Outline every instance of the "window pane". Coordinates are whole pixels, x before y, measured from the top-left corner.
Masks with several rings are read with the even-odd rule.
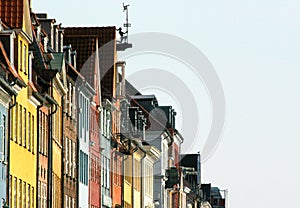
[[[22,180],[19,179],[18,195],[19,208],[22,208],[22,197],[21,199],[22,195]]]
[[[27,142],[26,139],[27,135],[26,131],[27,123],[26,124],[27,116],[27,112],[25,107],[23,110],[23,145],[26,149]]]
[[[23,182],[23,192],[22,196],[23,200],[23,204],[24,208],[26,207],[26,184],[27,183]]]
[[[21,146],[22,142],[22,123],[23,125],[22,120],[22,111],[23,113],[22,105],[20,105],[19,108],[19,140],[18,141]]]

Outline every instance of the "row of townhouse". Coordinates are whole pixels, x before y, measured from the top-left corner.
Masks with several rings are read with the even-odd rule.
[[[143,95],[125,79],[125,62],[118,60],[117,52],[119,47],[124,51],[124,43],[116,41],[116,27],[63,27],[45,13],[33,13],[29,0],[0,0],[0,7],[0,196],[3,207],[26,208],[53,208],[83,208],[114,207],[118,208],[185,207],[200,207],[211,206],[211,193],[206,186],[201,187],[200,155],[180,155],[180,149],[184,139],[176,129],[175,122],[176,113],[171,106],[160,106],[155,95]],[[221,195],[215,195],[222,199]]]

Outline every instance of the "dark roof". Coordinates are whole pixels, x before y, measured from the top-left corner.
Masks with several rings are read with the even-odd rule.
[[[191,167],[195,169],[197,172],[197,170],[200,166],[201,165],[200,160],[200,154],[182,154],[184,155],[180,155],[181,160],[181,164],[179,165],[186,167]]]
[[[99,50],[99,56],[100,74],[102,94],[105,94],[104,97],[112,97],[113,91],[113,73],[116,51],[116,29],[113,25],[112,27],[68,27],[64,28],[64,45],[71,45],[73,50],[77,50],[77,68],[82,75],[86,78],[86,80],[94,86],[95,53],[98,46]]]
[[[128,100],[132,99],[131,98],[131,97],[139,95],[141,95],[141,94],[129,81],[125,80],[125,93]]]
[[[156,96],[154,95],[136,95],[131,97],[133,98],[131,99],[140,100],[156,100]]]
[[[54,70],[58,70],[56,71],[61,72],[62,70],[64,58],[64,53],[50,53],[53,55],[54,59],[50,61],[48,65],[49,67],[49,69]]]

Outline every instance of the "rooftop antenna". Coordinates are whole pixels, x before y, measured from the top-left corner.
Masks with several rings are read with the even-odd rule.
[[[132,44],[129,44],[128,39],[129,27],[131,27],[131,24],[129,22],[128,7],[131,5],[127,4],[126,6],[124,2],[123,4],[123,12],[126,12],[126,23],[122,24],[124,25],[122,26],[126,28],[126,30],[127,31],[123,32],[121,27],[120,26],[117,30],[119,33],[120,37],[120,41],[118,41],[117,48],[118,51],[123,51],[127,49],[128,48],[132,48]]]

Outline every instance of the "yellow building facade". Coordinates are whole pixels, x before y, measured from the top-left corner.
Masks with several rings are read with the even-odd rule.
[[[11,137],[10,146],[10,207],[20,208],[23,207],[32,208],[36,207],[36,185],[37,177],[36,178],[37,161],[37,108],[40,103],[31,92],[34,88],[30,78],[31,72],[29,66],[29,45],[32,41],[32,34],[29,10],[28,1],[24,1],[23,10],[24,8],[23,17],[22,28],[18,28],[14,29],[16,36],[14,43],[15,51],[14,57],[15,67],[17,70],[19,75],[26,85],[21,86],[17,83],[14,84],[14,88],[18,93],[14,107],[10,109],[11,118],[10,139]]]
[[[124,207],[127,208],[140,208],[141,206],[141,194],[142,174],[141,170],[142,159],[144,154],[140,149],[136,149],[138,150],[131,155],[125,157],[124,164],[124,190],[123,188],[124,194],[123,192],[124,200]]]

